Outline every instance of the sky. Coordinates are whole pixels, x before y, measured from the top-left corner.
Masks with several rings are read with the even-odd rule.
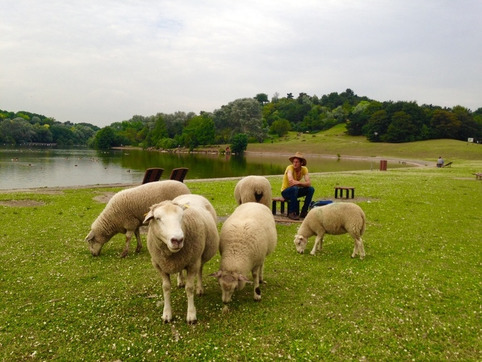
[[[318,96],[350,89],[358,95],[381,101],[413,101],[445,107],[460,105],[474,111],[482,106],[482,0],[246,0],[240,1],[202,0],[0,0],[0,109],[14,112],[22,110],[51,117],[61,122],[87,122],[102,127],[131,118],[135,115],[149,116],[161,113],[213,111],[237,99],[254,97],[263,92],[271,99],[276,93],[282,98],[291,92],[296,98],[300,92]]]

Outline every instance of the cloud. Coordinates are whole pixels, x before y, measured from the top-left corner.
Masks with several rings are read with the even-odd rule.
[[[3,19],[0,25],[0,108],[8,110],[25,110],[53,117],[60,121],[88,122],[102,126],[130,118],[135,114],[149,115],[179,111],[212,111],[236,99],[266,93],[271,97],[276,91],[282,96],[289,92],[321,95],[350,88],[358,94],[381,100],[407,100],[450,107],[459,104],[474,110],[482,106],[481,26],[478,17],[482,9],[481,3],[475,0],[447,1],[369,1],[259,1],[227,2],[218,0],[194,1],[107,1],[7,0],[0,4]]]

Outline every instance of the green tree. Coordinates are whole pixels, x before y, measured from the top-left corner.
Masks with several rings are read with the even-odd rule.
[[[386,110],[382,109],[373,113],[369,119],[368,123],[363,127],[363,133],[367,138],[368,140],[373,141],[380,141],[388,128],[390,121]]]
[[[455,114],[447,110],[436,110],[433,114],[431,121],[431,125],[435,134],[435,138],[449,138],[456,139],[461,123],[457,118]]]
[[[201,115],[191,118],[183,132],[184,144],[191,150],[200,145],[208,145],[214,143],[215,135],[215,129],[214,122],[209,116],[205,113]]]
[[[395,114],[392,117],[391,122],[383,139],[388,142],[396,143],[413,141],[415,138],[417,133],[417,129],[412,121],[412,117],[403,111],[393,113]]]
[[[95,136],[94,143],[94,147],[98,149],[105,150],[109,149],[114,146],[116,146],[115,135],[113,128],[109,126],[107,126],[98,131]]]
[[[259,93],[253,98],[255,99],[262,105],[263,105],[269,102],[268,95],[264,93]]]
[[[270,133],[275,134],[276,134],[280,137],[286,135],[291,128],[291,127],[290,123],[286,120],[284,119],[280,119],[273,122],[270,128]]]
[[[232,152],[235,154],[243,154],[245,150],[246,151],[248,143],[248,135],[241,133],[234,135],[232,138],[230,147]]]
[[[250,138],[257,140],[258,142],[262,142],[266,136],[266,132],[263,126],[263,122],[261,108],[259,102],[251,98],[246,98],[242,99],[238,99],[214,111],[213,119],[215,123],[216,130],[219,134],[223,135],[223,139],[219,139],[220,143],[230,140],[232,136],[238,133],[244,133]]]

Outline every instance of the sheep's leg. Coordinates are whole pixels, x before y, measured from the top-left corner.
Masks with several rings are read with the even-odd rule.
[[[261,299],[261,291],[259,286],[260,282],[259,280],[260,274],[260,270],[263,268],[259,266],[257,266],[252,270],[252,274],[254,283],[254,300],[256,301],[260,301]]]
[[[136,241],[137,239],[137,244],[135,252],[138,253],[141,251],[142,247],[142,242],[140,232],[140,228],[138,227],[135,231]]]
[[[171,286],[170,275],[161,271],[161,275],[163,283],[162,286],[163,289],[164,303],[163,315],[162,318],[165,323],[169,323],[172,319],[171,298]]]
[[[186,320],[188,324],[194,324],[197,322],[196,311],[194,300],[195,280],[198,269],[199,271],[199,266],[191,266],[187,271],[186,284],[185,288],[186,292],[188,306],[187,304],[187,315]]]
[[[196,293],[199,297],[200,296],[204,294],[204,291],[202,283],[202,277],[203,265],[201,265],[201,266],[198,273],[197,274]]]
[[[260,268],[259,279],[259,283],[261,284],[265,283],[263,276],[264,272],[264,263],[263,263]]]
[[[361,238],[357,238],[356,240],[355,238],[355,246],[358,251],[358,255],[360,256],[360,259],[364,259],[365,256],[365,252],[364,248],[363,241]],[[353,254],[352,257],[354,257]]]
[[[121,258],[123,258],[127,256],[128,254],[130,242],[132,237],[133,233],[132,231],[127,231],[126,234],[126,242],[125,247],[122,253],[121,254]]]
[[[313,247],[313,248],[310,253],[311,255],[315,255],[317,250],[318,251],[321,250],[323,241],[324,234],[320,234],[316,236],[315,243]]]
[[[180,288],[185,287],[185,283],[184,279],[183,270],[182,270],[176,275],[177,281],[177,286]]]

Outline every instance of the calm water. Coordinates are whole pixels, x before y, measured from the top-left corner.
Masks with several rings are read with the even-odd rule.
[[[146,168],[153,167],[161,167],[165,169],[161,179],[167,179],[172,169],[178,167],[189,167],[186,179],[214,178],[219,177],[233,177],[251,175],[281,175],[288,164],[288,155],[272,155],[248,154],[241,158],[232,156],[189,154],[176,154],[153,152],[138,150],[125,150],[99,151],[87,149],[17,148],[0,148],[0,189],[7,189],[60,186],[72,186],[123,183],[141,183]],[[378,169],[379,165],[379,160],[365,161],[330,158],[316,156],[308,158],[308,165],[310,172],[323,172]],[[398,165],[388,163],[390,167],[398,167]]]

